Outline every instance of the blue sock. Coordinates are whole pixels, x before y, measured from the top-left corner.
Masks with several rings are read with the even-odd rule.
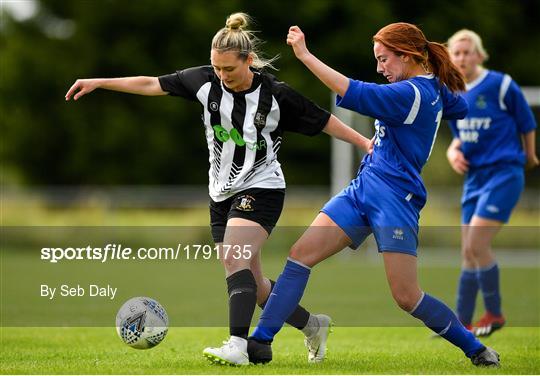
[[[307,267],[288,259],[284,269],[277,281],[271,293],[252,337],[260,341],[272,341],[274,337],[284,324],[285,320],[291,315],[298,305],[306,287],[310,273],[310,268]]]
[[[501,316],[501,301],[499,285],[499,271],[498,264],[494,263],[493,265],[483,269],[479,269],[478,275],[479,283],[482,293],[486,310],[494,315]]]
[[[485,346],[480,343],[476,337],[464,327],[453,312],[445,304],[428,294],[424,293],[417,306],[411,313],[412,316],[421,320],[429,328],[450,342],[458,347],[469,357],[481,351]]]
[[[465,325],[471,325],[475,306],[477,293],[479,288],[477,270],[466,269],[462,269],[459,281],[456,309],[459,320]]]

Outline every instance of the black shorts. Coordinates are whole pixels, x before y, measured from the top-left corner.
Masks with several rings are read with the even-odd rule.
[[[241,218],[253,221],[259,224],[270,234],[278,220],[283,208],[285,193],[285,189],[250,188],[240,192],[229,198],[221,202],[216,202],[210,199],[210,213],[212,237],[215,243],[219,243],[223,242],[227,221],[231,218]]]

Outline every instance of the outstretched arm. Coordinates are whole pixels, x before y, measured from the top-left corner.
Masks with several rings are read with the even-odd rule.
[[[369,154],[371,154],[373,150],[373,140],[370,140],[342,122],[335,116],[331,115],[323,131],[331,136],[352,144],[357,146],[362,150]]]
[[[341,96],[344,96],[349,86],[349,79],[344,75],[325,64],[316,57],[310,53],[306,46],[304,34],[298,26],[293,26],[289,28],[289,32],[287,36],[287,44],[291,46],[297,58],[304,63],[309,70],[316,76],[330,89]]]
[[[66,94],[65,98],[67,102],[73,97],[74,100],[78,100],[82,96],[89,93],[98,88],[115,91],[135,94],[151,96],[165,95],[168,93],[161,89],[159,81],[157,77],[141,76],[135,77],[113,78],[79,79],[73,84]]]

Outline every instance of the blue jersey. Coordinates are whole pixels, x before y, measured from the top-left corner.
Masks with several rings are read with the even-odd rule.
[[[461,140],[461,149],[471,168],[475,168],[502,163],[514,163],[524,165],[525,157],[520,136],[536,128],[535,119],[518,85],[507,75],[494,71],[485,70],[481,76],[467,85],[467,91],[462,94],[469,105],[469,113],[465,119],[449,123],[454,136]]]
[[[376,138],[373,153],[364,157],[362,164],[367,166],[401,196],[422,206],[426,199],[426,191],[420,174],[431,153],[441,119],[461,119],[467,115],[467,104],[461,96],[451,93],[446,86],[440,84],[434,75],[425,75],[386,85],[379,85],[350,79],[349,89],[343,97],[338,96],[337,105],[357,112],[375,118]]]

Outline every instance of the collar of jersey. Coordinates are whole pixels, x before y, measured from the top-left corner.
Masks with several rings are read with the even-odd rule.
[[[435,77],[433,73],[429,73],[431,74],[422,75],[418,75],[412,78],[418,78],[416,77],[420,78],[433,79]]]
[[[469,83],[466,84],[466,90],[469,91],[475,87],[479,84],[485,79],[489,72],[489,70],[488,69],[484,69],[482,73],[473,81]]]
[[[231,90],[221,83],[222,88],[228,92],[234,95],[244,95],[252,92],[256,90],[262,81],[260,72],[259,72],[252,70],[254,74],[251,87],[243,91],[236,92],[236,91]]]

